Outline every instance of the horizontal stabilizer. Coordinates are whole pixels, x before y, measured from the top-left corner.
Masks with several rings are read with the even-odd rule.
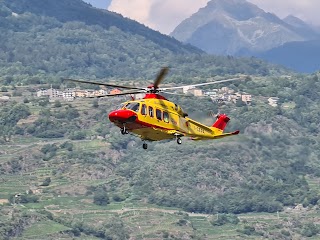
[[[241,132],[238,130],[233,132],[227,133],[216,135],[211,136],[213,137],[200,138],[202,137],[191,137],[191,139],[196,141],[197,140],[209,140],[222,138],[234,135],[237,135]]]

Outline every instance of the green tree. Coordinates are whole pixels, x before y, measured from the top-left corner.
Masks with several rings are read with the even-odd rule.
[[[42,186],[49,186],[51,182],[51,179],[52,178],[49,177],[45,178],[45,179],[41,185]]]
[[[105,206],[109,204],[110,202],[109,197],[107,193],[108,192],[106,192],[102,190],[98,190],[94,193],[93,202],[96,204],[101,206]]]
[[[55,108],[60,108],[62,105],[60,101],[59,100],[55,100],[54,105]]]
[[[94,108],[98,108],[99,107],[99,103],[97,99],[93,101],[92,105]]]

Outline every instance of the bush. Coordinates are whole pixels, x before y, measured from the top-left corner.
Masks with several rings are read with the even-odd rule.
[[[6,87],[2,87],[1,90],[1,92],[8,92],[8,89]]]
[[[238,217],[236,215],[232,214],[219,214],[216,220],[212,220],[211,223],[212,225],[217,226],[222,226],[222,225],[230,223],[231,224],[235,224],[235,225],[239,223],[240,221]]]
[[[56,152],[58,149],[56,145],[54,144],[47,144],[43,146],[40,151],[45,154],[49,153],[50,152]]]
[[[304,225],[301,232],[301,235],[307,237],[311,237],[317,235],[319,232],[319,228],[313,223],[309,223],[305,225]]]
[[[115,202],[121,202],[125,200],[125,197],[121,196],[118,194],[114,194],[112,198]]]
[[[43,182],[41,185],[42,186],[49,186],[51,182],[51,178],[49,177],[47,177]]]
[[[283,229],[282,231],[281,229],[281,234],[288,237],[291,235],[289,231]]]
[[[179,221],[177,223],[178,226],[183,226],[187,225],[187,220],[183,219],[179,219]]]
[[[75,131],[77,132],[73,132],[70,136],[70,139],[73,140],[82,140],[86,138],[86,133],[83,131]]]
[[[61,147],[59,148],[63,149],[67,149],[68,151],[72,151],[73,149],[73,144],[69,142],[65,142],[59,146]]]
[[[62,131],[64,130],[46,130],[48,131],[44,131],[36,134],[35,136],[39,138],[60,138],[64,137],[64,133]]]
[[[62,105],[60,101],[59,100],[55,100],[54,105],[55,108],[60,108]]]
[[[92,105],[94,108],[98,108],[99,107],[98,100],[94,100]]]
[[[108,195],[105,191],[96,191],[94,194],[93,203],[97,205],[104,206],[108,205],[110,203]]]
[[[44,107],[48,105],[49,103],[49,99],[43,99],[38,102],[39,106]]]
[[[241,230],[236,230],[239,231],[239,232],[244,234],[247,235],[256,235],[256,231],[254,227],[253,226],[249,226],[247,225]]]

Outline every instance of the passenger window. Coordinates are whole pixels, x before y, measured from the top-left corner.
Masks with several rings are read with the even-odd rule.
[[[145,104],[142,104],[141,111],[142,116],[143,115],[147,115],[147,108]]]
[[[162,111],[158,109],[156,109],[156,117],[158,120],[162,120]]]
[[[163,118],[164,122],[169,123],[169,114],[167,112],[163,112]]]
[[[154,112],[152,107],[149,107],[149,115],[150,117],[154,117]]]

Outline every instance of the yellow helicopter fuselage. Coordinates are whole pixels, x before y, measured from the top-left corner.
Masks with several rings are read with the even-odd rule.
[[[223,130],[229,120],[227,116],[223,115],[220,121],[223,124],[219,127],[213,126],[207,126],[188,117],[181,107],[157,94],[149,94],[149,96],[143,99],[130,101],[124,103],[122,108],[112,112],[109,116],[109,119],[122,129],[124,129],[137,135],[144,140],[155,141],[175,138],[179,139],[183,136],[187,136],[194,140],[201,140],[218,138],[224,136],[237,134],[236,132],[229,134],[223,134]]]

